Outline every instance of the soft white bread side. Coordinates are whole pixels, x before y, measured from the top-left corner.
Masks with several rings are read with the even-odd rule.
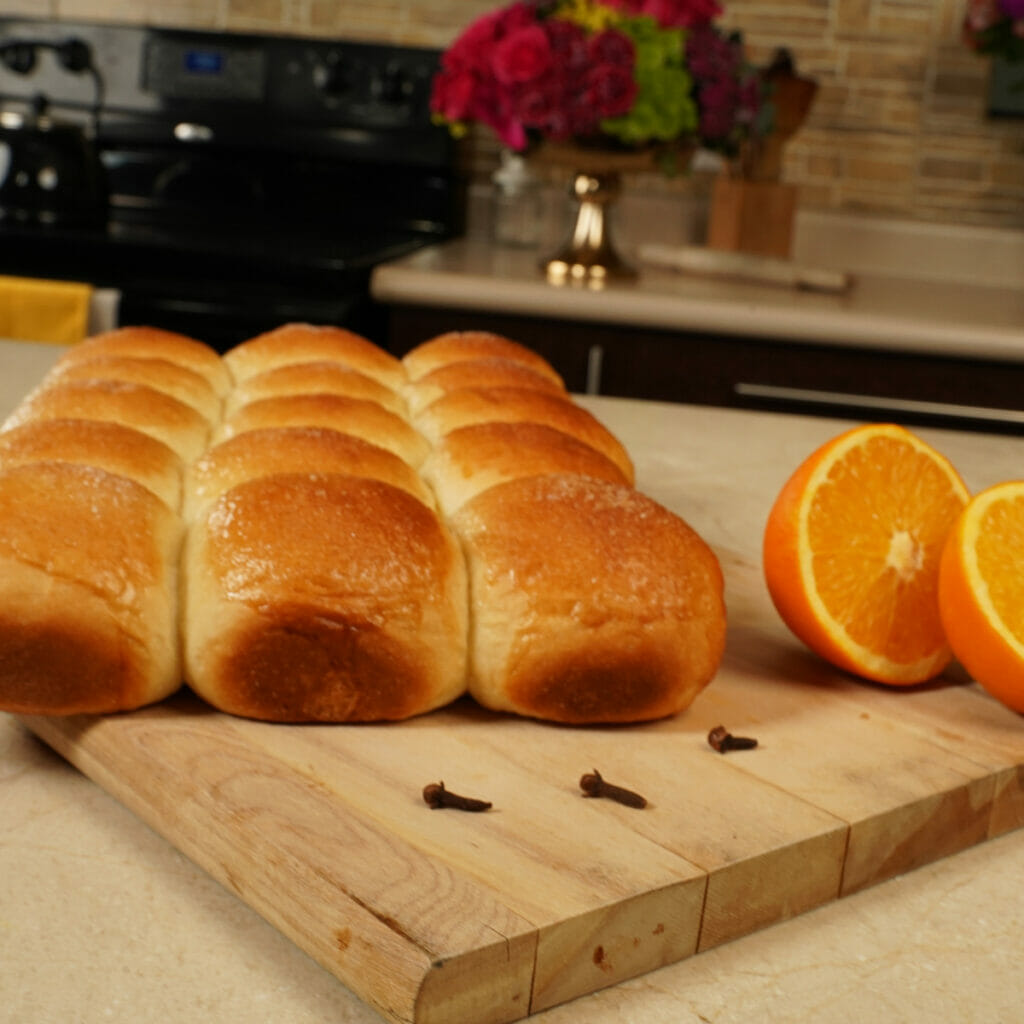
[[[622,443],[589,412],[568,398],[520,388],[491,388],[452,391],[430,404],[416,416],[414,422],[432,444],[436,447],[445,435],[461,427],[490,422],[527,422],[545,425],[572,436],[602,453],[619,467],[630,483],[634,482],[634,467]]]
[[[527,422],[488,422],[455,429],[444,436],[432,450],[422,468],[423,475],[435,492],[439,505],[448,516],[480,492],[505,481],[525,476],[559,473],[571,473],[628,485],[630,481],[619,467],[605,455],[574,437],[542,424]]]
[[[20,713],[60,715],[128,710],[162,699],[179,687],[181,678],[176,607],[178,557],[181,535],[180,518],[150,491],[133,481],[93,467],[53,462],[38,462],[0,470],[0,669],[0,710]]]
[[[206,378],[218,395],[224,395],[231,385],[231,377],[219,354],[213,349],[200,341],[180,334],[146,326],[126,326],[92,336],[69,348],[55,366],[60,368],[68,364],[104,356],[124,356],[138,358],[158,358],[188,368]]]
[[[553,380],[564,387],[564,382],[549,362],[532,349],[498,334],[481,331],[456,331],[443,334],[422,343],[405,354],[401,360],[410,379],[416,381],[440,367],[460,362],[494,359],[503,359],[519,363]]]
[[[358,437],[394,453],[413,467],[418,467],[429,452],[428,442],[405,419],[375,402],[329,394],[296,395],[258,400],[243,406],[224,420],[214,438],[221,440],[252,430],[268,427],[325,427]]]
[[[187,521],[193,520],[214,501],[233,487],[248,480],[281,473],[339,473],[383,481],[408,492],[430,507],[436,505],[434,496],[417,472],[395,454],[362,439],[325,428],[285,427],[257,429],[240,434],[214,446],[189,468],[186,477],[184,515]]]
[[[75,419],[31,421],[0,433],[0,468],[46,461],[63,462],[99,468],[135,481],[150,490],[172,510],[179,510],[182,496],[182,460],[166,445],[152,437],[118,423]]]
[[[364,721],[401,719],[444,705],[462,693],[465,685],[467,618],[465,567],[455,541],[434,512],[405,491],[379,481],[340,475],[284,474],[247,481],[224,493],[191,528],[184,553],[186,682],[215,708],[243,716],[276,721]]]
[[[44,381],[44,385],[72,381],[106,380],[142,384],[163,392],[192,407],[212,425],[221,417],[221,400],[206,377],[187,367],[166,359],[151,356],[147,358],[111,355],[65,362],[54,368]]]
[[[521,478],[489,488],[462,507],[452,520],[467,557],[472,607],[469,693],[488,708],[566,723],[630,722],[664,717],[685,709],[714,676],[723,653],[726,622],[721,569],[711,549],[683,520],[634,489],[572,474]]]
[[[294,323],[285,325],[250,339],[231,349],[223,357],[237,385],[256,374],[287,365],[315,361],[331,361],[371,377],[398,392],[406,381],[405,372],[399,360],[365,338],[343,328]]]
[[[46,383],[26,398],[5,423],[4,430],[32,421],[55,419],[81,419],[120,423],[140,431],[164,443],[187,462],[197,458],[206,447],[210,431],[208,421],[192,407],[167,394],[146,385],[112,380],[63,381],[59,377],[52,383]]]
[[[317,361],[285,365],[250,376],[236,386],[230,394],[225,414],[230,415],[243,405],[260,399],[307,394],[332,394],[376,402],[398,415],[407,416],[406,400],[385,384],[358,371],[328,360]]]
[[[497,387],[511,387],[537,391],[567,397],[565,389],[559,380],[539,372],[520,362],[498,357],[456,362],[440,366],[406,385],[406,394],[410,412],[415,414],[448,392],[469,389],[481,389]]]

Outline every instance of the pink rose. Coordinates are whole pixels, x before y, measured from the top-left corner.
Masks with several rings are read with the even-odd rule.
[[[614,29],[609,29],[594,34],[588,41],[588,58],[592,64],[611,64],[627,69],[631,72],[635,62],[635,47],[633,41],[622,32]]]
[[[539,25],[533,24],[514,31],[500,41],[494,49],[491,62],[494,74],[498,81],[509,84],[526,82],[538,78],[552,67],[552,54],[547,35]]]
[[[614,117],[627,113],[635,101],[638,89],[631,70],[617,65],[605,63],[593,67],[587,75],[586,86],[586,97],[588,104],[592,106],[600,118]]]

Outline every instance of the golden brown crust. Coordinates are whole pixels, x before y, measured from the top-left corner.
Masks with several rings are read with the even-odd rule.
[[[186,461],[194,460],[205,448],[209,437],[209,424],[195,409],[164,393],[145,385],[119,381],[92,380],[63,382],[58,378],[54,383],[45,385],[27,397],[4,425],[4,430],[32,421],[55,419],[81,419],[120,423],[129,426],[161,441]]]
[[[232,437],[250,430],[266,427],[325,427],[361,438],[396,454],[414,468],[420,466],[430,449],[424,437],[404,419],[374,402],[337,395],[315,394],[263,399],[245,405],[224,421],[217,435],[218,439]]]
[[[189,469],[187,476],[185,518],[190,521],[203,508],[233,487],[250,479],[282,473],[339,473],[383,481],[408,492],[428,506],[434,507],[434,497],[421,478],[408,464],[392,452],[359,438],[325,428],[302,427],[257,428],[216,444]]]
[[[569,473],[598,478],[628,486],[630,481],[619,467],[606,456],[589,445],[552,427],[525,421],[512,423],[490,422],[458,428],[445,435],[433,449],[424,464],[422,473],[436,494],[440,506],[448,516],[477,494],[491,486],[518,477],[556,473]]]
[[[233,391],[226,411],[229,415],[246,403],[267,398],[322,393],[374,401],[402,417],[408,413],[404,398],[375,378],[331,361],[320,360],[286,365],[255,374],[239,383]]]
[[[640,721],[670,715],[687,707],[715,674],[724,649],[725,611],[721,570],[714,554],[697,534],[678,517],[632,488],[577,476],[558,475],[517,479],[482,492],[452,518],[467,557],[472,603],[469,693],[487,707],[567,723]]]
[[[58,361],[57,366],[104,356],[122,356],[163,359],[191,369],[206,378],[218,395],[223,395],[231,385],[230,376],[219,354],[208,345],[188,336],[156,328],[143,326],[126,326],[95,335],[72,347]]]
[[[406,391],[409,401],[409,410],[416,413],[447,393],[460,390],[499,387],[514,387],[567,397],[567,393],[560,381],[539,372],[522,363],[500,358],[487,358],[447,364],[429,372],[416,381],[408,383]]]
[[[465,675],[466,611],[465,570],[457,545],[434,513],[405,492],[382,482],[338,475],[284,474],[243,483],[221,497],[191,531],[186,557],[186,678],[196,691],[216,707],[244,716],[281,721],[361,721],[404,718],[447,703],[463,692]]]
[[[0,709],[19,713],[70,714],[126,710],[162,699],[179,687],[181,676],[176,615],[177,561],[181,530],[179,518],[142,485],[96,468],[64,463],[39,462],[0,470],[0,635]]]
[[[564,388],[564,382],[548,361],[533,350],[517,342],[495,333],[480,331],[456,331],[445,333],[420,344],[405,355],[402,360],[410,379],[415,381],[440,367],[460,362],[488,359],[503,359],[519,363],[551,379]]]
[[[634,480],[634,467],[622,443],[590,413],[568,398],[520,388],[491,388],[454,391],[432,403],[416,417],[415,423],[433,445],[437,445],[446,434],[461,427],[490,422],[531,422],[551,427],[595,448],[618,466],[631,484]]]
[[[175,512],[180,509],[182,489],[182,466],[180,458],[165,444],[141,432],[118,423],[75,419],[54,419],[29,422],[0,433],[0,468],[37,462],[54,461],[96,467],[133,480],[146,487]]]
[[[330,361],[370,376],[397,392],[406,380],[404,369],[396,358],[360,335],[339,327],[291,323],[247,340],[226,353],[224,359],[237,384],[254,375],[285,365],[315,361]]]
[[[142,384],[160,391],[192,407],[211,424],[219,420],[221,412],[221,400],[206,377],[189,368],[165,359],[110,355],[62,363],[49,374],[45,385],[71,381],[108,380]]]

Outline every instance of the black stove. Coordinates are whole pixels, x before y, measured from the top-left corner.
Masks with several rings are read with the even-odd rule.
[[[430,121],[428,98],[439,51],[358,42],[0,18],[0,273],[82,280],[122,292],[120,320],[182,331],[224,350],[253,334],[292,320],[339,324],[381,339],[381,319],[369,295],[369,276],[375,264],[459,233],[462,203],[449,135]]]

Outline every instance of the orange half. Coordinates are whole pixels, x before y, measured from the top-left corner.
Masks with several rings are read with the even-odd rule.
[[[939,608],[947,638],[958,660],[984,689],[1013,709],[1024,713],[1024,481],[1008,481],[989,488],[976,495],[958,518],[944,548],[940,564],[939,587]]]
[[[911,432],[893,424],[869,424],[851,429],[832,439],[809,456],[784,485],[769,514],[763,540],[763,566],[769,594],[782,619],[798,638],[830,663],[862,677],[887,684],[908,685],[936,676],[953,658],[939,615],[937,592],[939,563],[946,536],[970,497],[967,488],[948,460]]]

